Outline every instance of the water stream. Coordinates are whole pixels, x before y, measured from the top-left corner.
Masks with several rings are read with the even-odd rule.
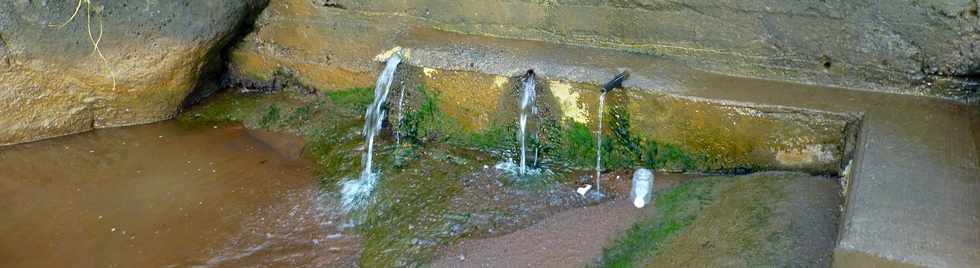
[[[527,135],[527,126],[528,116],[531,115],[536,114],[535,97],[536,94],[535,89],[536,85],[535,76],[533,71],[528,71],[526,76],[524,79],[521,92],[520,105],[519,130],[520,155],[519,172],[520,175],[525,175],[527,171],[526,157],[527,153],[526,143]]]
[[[596,132],[596,157],[595,180],[595,189],[598,193],[601,189],[600,185],[601,167],[601,162],[602,130],[602,126],[604,110],[605,97],[607,92],[604,91],[600,94],[599,99],[599,104],[597,114],[597,120],[598,124]]]
[[[396,124],[400,124],[402,122],[404,115],[404,103],[405,91],[404,80],[400,86],[400,91],[397,109],[398,109],[398,115],[396,119]],[[396,128],[395,135],[395,140],[397,145],[401,144],[400,140],[401,134],[399,128]]]
[[[602,86],[601,93],[599,97],[599,104],[597,112],[598,125],[596,131],[596,161],[595,192],[601,196],[601,190],[600,183],[602,167],[602,159],[601,155],[602,151],[602,130],[603,117],[605,110],[604,106],[606,94],[610,91],[617,88],[621,88],[623,81],[630,75],[626,70],[617,75],[611,80]]]
[[[355,208],[370,195],[377,181],[377,174],[373,171],[372,166],[374,142],[378,132],[381,130],[386,114],[384,108],[396,70],[402,59],[397,53],[391,56],[387,61],[385,68],[379,76],[376,83],[374,98],[373,102],[367,109],[365,113],[365,125],[363,131],[366,141],[366,149],[362,157],[363,169],[358,179],[345,181],[342,185],[341,193],[342,195],[342,206],[346,211],[350,211]]]

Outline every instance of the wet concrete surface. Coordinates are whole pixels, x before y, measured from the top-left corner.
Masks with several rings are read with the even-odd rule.
[[[312,174],[310,163],[281,156],[277,151],[257,140],[240,127],[226,127],[189,130],[169,122],[151,125],[103,130],[39,142],[0,148],[0,234],[0,267],[337,267],[350,266],[356,259],[360,239],[338,226],[343,220],[331,212],[329,202],[321,202],[317,183]]]
[[[511,76],[529,68],[546,78],[599,84],[623,69],[630,69],[632,76],[624,85],[634,90],[651,90],[680,95],[754,104],[787,106],[836,112],[850,112],[864,115],[854,162],[854,178],[851,184],[837,248],[840,258],[835,259],[837,266],[849,266],[851,256],[933,267],[980,267],[980,167],[976,137],[977,107],[938,99],[878,93],[853,89],[832,88],[726,76],[695,70],[663,57],[528,41],[509,40],[461,35],[430,30],[417,29],[398,40],[398,44],[411,50],[412,56],[406,61],[414,65],[451,70],[473,71]]]

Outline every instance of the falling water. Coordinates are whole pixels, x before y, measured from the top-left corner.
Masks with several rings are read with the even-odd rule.
[[[533,114],[536,113],[536,108],[534,104],[535,100],[535,90],[536,84],[534,72],[529,70],[525,78],[524,78],[520,102],[519,135],[520,149],[520,164],[519,175],[525,175],[527,170],[526,159],[526,133],[527,129],[526,128],[529,114]]]
[[[385,104],[390,90],[390,86],[397,68],[401,61],[401,57],[396,53],[388,59],[385,68],[378,78],[375,90],[374,99],[372,103],[367,109],[365,115],[365,124],[363,132],[366,139],[367,149],[362,156],[363,168],[359,178],[360,179],[345,181],[342,186],[342,205],[345,210],[350,211],[357,206],[371,194],[377,180],[377,176],[372,169],[372,162],[374,141],[377,134],[381,129],[386,113],[382,108]]]
[[[602,86],[602,90],[599,99],[599,104],[597,113],[598,125],[596,132],[596,169],[595,184],[596,192],[601,195],[600,178],[602,169],[601,164],[602,128],[603,117],[605,110],[604,106],[606,94],[613,89],[622,87],[622,82],[630,75],[626,70],[617,75],[611,80]]]
[[[603,117],[604,111],[604,107],[605,97],[607,92],[605,91],[600,94],[599,99],[599,103],[597,115],[598,126],[596,132],[596,169],[595,184],[597,193],[600,189],[601,162],[602,128]]]
[[[404,81],[402,81],[402,83],[400,87],[400,96],[398,102],[398,116],[396,119],[399,125],[402,122],[404,114],[403,105],[404,107],[404,100],[405,92]],[[396,144],[401,146],[400,140],[400,135],[401,137],[400,129],[399,131],[396,127],[395,136]]]

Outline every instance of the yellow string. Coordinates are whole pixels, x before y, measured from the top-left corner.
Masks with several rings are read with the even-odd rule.
[[[112,90],[116,91],[117,83],[109,62],[102,52],[99,45],[102,39],[104,29],[101,16],[97,16],[99,28],[97,38],[93,34],[91,24],[92,5],[91,0],[78,0],[76,7],[72,15],[63,23],[56,26],[59,28],[63,28],[73,21],[77,16],[81,8],[82,4],[86,4],[86,25],[88,36],[93,47],[93,54],[96,54],[103,62],[107,75],[112,81]]]

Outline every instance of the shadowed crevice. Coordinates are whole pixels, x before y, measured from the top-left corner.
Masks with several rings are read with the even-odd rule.
[[[177,113],[201,101],[228,86],[230,82],[227,63],[234,47],[245,39],[247,35],[253,32],[258,17],[268,5],[270,1],[266,0],[257,2],[254,6],[247,7],[246,16],[240,20],[234,30],[223,39],[207,53],[207,60],[203,66],[197,83],[194,89],[182,102]]]

